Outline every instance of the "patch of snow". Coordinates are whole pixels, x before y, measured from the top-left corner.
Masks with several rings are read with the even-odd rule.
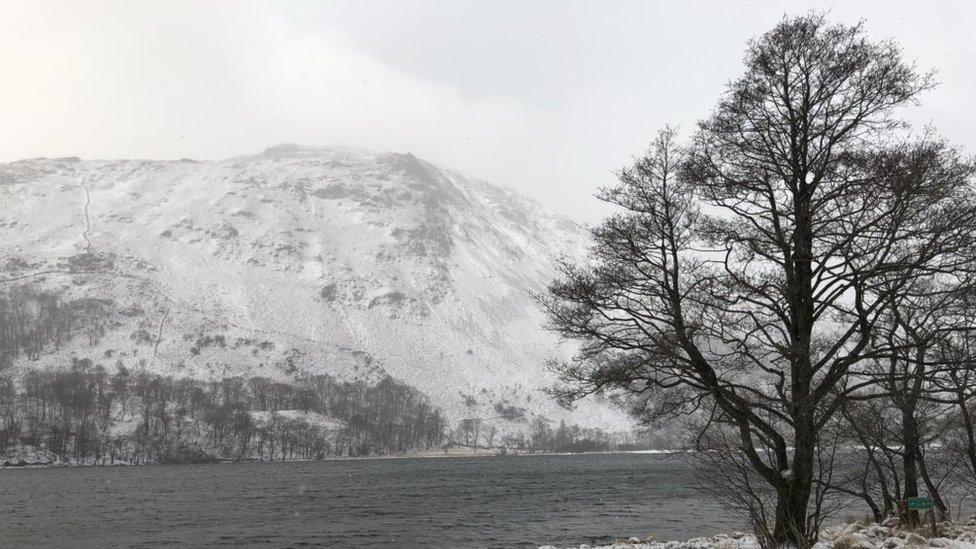
[[[275,412],[263,411],[252,411],[251,415],[254,420],[259,423],[270,423],[275,416],[286,419],[301,421],[309,425],[326,430],[339,430],[344,427],[344,423],[337,419],[321,415],[314,412],[299,410],[280,410]]]
[[[47,450],[37,448],[31,445],[18,444],[18,445],[8,447],[0,453],[0,466],[4,467],[19,466],[24,466],[28,467],[37,466],[45,466],[57,463],[59,460],[57,455]]]
[[[813,549],[917,549],[929,547],[942,547],[950,549],[976,549],[976,525],[970,524],[963,525],[946,522],[939,525],[940,537],[926,537],[924,527],[916,531],[905,530],[878,524],[867,524],[855,523],[826,528]],[[755,536],[739,532],[708,537],[701,537],[683,541],[656,541],[652,539],[643,540],[635,537],[600,546],[578,545],[579,549],[761,549]],[[553,545],[545,545],[539,549],[558,549]]]

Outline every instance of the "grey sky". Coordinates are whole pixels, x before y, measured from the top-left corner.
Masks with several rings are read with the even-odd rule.
[[[907,58],[939,71],[940,88],[925,95],[923,107],[908,114],[913,121],[933,124],[951,139],[976,153],[976,40],[976,2],[784,2],[516,1],[182,2],[31,2],[3,1],[0,23],[0,161],[39,156],[179,158],[217,158],[255,152],[273,144],[344,145],[407,152],[516,189],[581,221],[595,221],[603,211],[591,196],[596,187],[612,181],[612,172],[640,152],[659,127],[670,122],[688,130],[712,107],[727,81],[739,74],[746,40],[775,24],[783,14],[826,9],[837,22],[865,19],[870,36],[899,40]]]

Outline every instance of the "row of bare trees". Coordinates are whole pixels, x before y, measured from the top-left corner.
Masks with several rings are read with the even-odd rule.
[[[976,294],[968,280],[943,280],[939,284],[930,281],[892,302],[882,325],[882,335],[899,350],[871,362],[864,378],[875,383],[848,398],[841,408],[841,419],[835,427],[846,447],[859,449],[847,459],[857,464],[849,470],[851,478],[840,478],[833,488],[858,497],[866,503],[877,521],[886,516],[899,516],[904,523],[917,524],[919,516],[901,504],[907,498],[928,494],[942,515],[948,515],[960,495],[976,493],[976,440],[972,418],[976,405],[976,351],[971,344],[976,326]]]
[[[629,395],[635,414],[649,422],[665,418],[688,425],[691,445],[711,468],[714,487],[729,501],[749,512],[765,545],[811,546],[837,490],[861,497],[879,515],[902,514],[898,503],[924,489],[935,496],[948,471],[931,456],[954,445],[972,453],[974,357],[970,352],[976,254],[975,163],[929,129],[915,133],[900,117],[934,81],[903,60],[895,43],[868,41],[861,26],[831,25],[819,14],[788,18],[747,45],[744,75],[731,82],[711,114],[683,141],[672,128],[660,132],[647,153],[619,173],[618,182],[598,194],[617,211],[592,230],[594,243],[588,264],[566,262],[544,301],[554,330],[581,343],[576,360],[554,366],[564,377],[557,394],[571,400],[605,390]]]
[[[193,459],[319,459],[329,456],[355,456],[403,453],[411,450],[440,448],[445,439],[446,421],[421,393],[388,377],[376,384],[341,382],[327,376],[314,376],[292,385],[263,378],[232,378],[209,382],[118,368],[114,373],[84,358],[63,369],[26,369],[3,376],[0,388],[0,450],[28,445],[80,463],[128,462],[133,463],[181,462]]]
[[[111,321],[110,302],[93,299],[62,300],[58,294],[23,285],[0,291],[0,450],[24,444],[54,452],[60,458],[92,463],[120,460],[137,463],[205,459],[207,455],[235,459],[314,459],[336,455],[395,454],[440,447],[446,439],[446,420],[426,396],[410,386],[388,377],[375,383],[339,381],[329,376],[309,376],[288,384],[261,377],[226,379],[214,382],[164,376],[142,370],[131,372],[119,362],[111,371],[86,359],[75,359],[66,367],[39,363],[39,367],[10,368],[18,357],[28,358],[27,365],[79,338],[92,345]],[[335,423],[325,426],[308,421],[309,412]],[[256,420],[254,412],[265,412],[263,421]],[[301,412],[305,417],[280,413],[286,411]]]
[[[500,449],[536,453],[579,453],[645,449],[651,449],[650,440],[635,440],[631,433],[612,433],[600,428],[571,425],[562,420],[554,428],[552,420],[538,415],[532,421],[522,420],[528,424],[526,430],[521,426],[501,432],[493,419],[471,418],[464,418],[458,422],[450,438],[456,444],[473,448]],[[512,423],[505,422],[510,428]]]

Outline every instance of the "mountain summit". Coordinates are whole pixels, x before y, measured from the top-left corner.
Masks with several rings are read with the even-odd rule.
[[[259,375],[287,381],[303,374],[327,373],[341,379],[378,379],[388,374],[421,390],[452,417],[490,416],[501,410],[522,410],[555,418],[567,415],[538,390],[554,381],[545,368],[546,360],[566,353],[554,336],[543,329],[544,317],[532,298],[554,275],[554,260],[558,255],[580,256],[587,245],[587,235],[576,224],[513,192],[403,154],[279,145],[254,155],[215,161],[32,159],[0,165],[0,280],[8,287],[28,284],[89,305],[99,321],[88,337],[37,359],[57,365],[73,357],[92,357],[102,362],[203,379]],[[572,418],[582,424],[619,423],[618,414],[598,405]]]

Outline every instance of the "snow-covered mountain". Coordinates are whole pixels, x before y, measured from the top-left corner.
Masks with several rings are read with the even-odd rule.
[[[0,279],[6,287],[27,283],[54,291],[71,300],[94,300],[111,311],[96,337],[74,339],[71,347],[42,358],[53,364],[72,355],[207,379],[238,375],[262,375],[287,380],[306,373],[329,373],[341,379],[376,378],[387,373],[424,391],[452,417],[489,416],[502,404],[557,418],[567,415],[538,390],[552,382],[545,360],[568,351],[543,327],[544,317],[532,299],[554,275],[554,258],[559,255],[579,256],[586,249],[586,235],[578,226],[518,194],[419,160],[412,155],[281,145],[255,155],[216,161],[81,160],[74,158],[24,160],[0,165]],[[621,425],[621,415],[604,405],[588,403],[568,419],[584,425]]]

